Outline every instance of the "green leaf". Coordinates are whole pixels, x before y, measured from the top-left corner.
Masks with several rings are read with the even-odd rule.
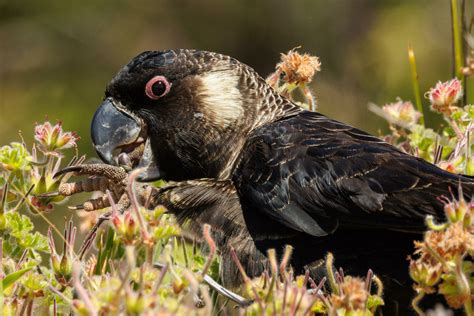
[[[10,230],[9,233],[10,236],[16,239],[15,243],[23,249],[33,249],[39,251],[45,252],[49,250],[46,236],[43,235],[38,232],[32,233],[30,232],[35,228],[30,218],[24,215],[20,215],[19,213],[15,212],[9,212],[5,214],[6,222],[6,227]]]
[[[220,264],[218,259],[220,258],[216,256],[216,257],[212,262],[210,267],[208,271],[208,274],[212,277],[216,279],[218,279],[220,274],[219,272]]]
[[[383,300],[380,296],[374,295],[370,295],[367,301],[367,308],[370,310],[375,310],[377,307],[385,305]]]
[[[202,268],[202,267],[204,264],[206,259],[201,255],[196,255],[192,257],[193,261],[198,268]]]
[[[160,180],[155,181],[150,184],[155,187],[160,188],[166,185],[166,181],[160,179]]]
[[[12,273],[7,275],[2,281],[2,287],[3,291],[12,285],[17,281],[26,273],[33,269],[33,267],[29,267]]]
[[[160,226],[154,229],[153,234],[153,236],[156,241],[159,240],[169,238],[172,236],[180,234],[179,233],[179,229],[173,226],[170,226],[166,225],[164,226]]]
[[[0,147],[0,168],[11,171],[27,171],[31,169],[31,163],[30,165],[31,158],[30,154],[24,146],[21,143],[15,142],[5,146]]]
[[[111,257],[113,245],[114,245],[115,232],[113,229],[109,228],[107,231],[105,245],[101,242],[104,242],[102,240],[99,244],[99,249],[97,257],[97,262],[95,268],[95,274],[100,275],[105,267],[106,271],[108,271],[109,265],[108,267],[108,262]]]
[[[49,284],[44,280],[44,276],[40,274],[36,274],[32,273],[33,274],[28,275],[22,280],[22,284],[26,290],[27,289],[30,293],[35,292],[43,289]]]
[[[18,242],[19,246],[25,249],[34,249],[38,251],[46,252],[50,251],[49,250],[47,239],[45,236],[37,232],[34,233],[36,234],[24,234],[21,239],[18,240]]]
[[[29,217],[20,214],[16,212],[9,212],[5,214],[7,219],[7,224],[11,231],[11,235],[15,237],[21,237],[21,234],[30,232],[34,227]]]

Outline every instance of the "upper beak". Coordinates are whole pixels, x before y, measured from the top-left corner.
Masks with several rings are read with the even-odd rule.
[[[113,99],[107,98],[100,106],[95,113],[91,125],[91,135],[93,144],[96,151],[101,159],[108,164],[117,165],[117,158],[123,148],[128,145],[136,143],[142,133],[142,127],[143,123],[137,118],[117,108],[114,104]],[[137,166],[145,169],[138,177],[139,181],[153,181],[161,177],[156,160],[151,149],[150,139],[146,139],[144,152]]]
[[[118,110],[114,105],[112,99],[107,98],[100,106],[94,115],[91,126],[91,135],[93,144],[100,158],[106,163],[116,165],[116,163],[114,155],[120,147],[134,142],[139,136],[141,129],[139,122],[129,115],[124,112]]]

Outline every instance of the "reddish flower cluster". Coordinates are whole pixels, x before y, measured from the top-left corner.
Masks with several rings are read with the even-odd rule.
[[[354,310],[364,310],[367,305],[367,300],[369,297],[369,293],[366,286],[365,282],[359,278],[353,277],[346,277],[340,285],[340,293],[338,294],[333,293],[330,298],[331,303],[333,304],[333,308],[337,309]]]

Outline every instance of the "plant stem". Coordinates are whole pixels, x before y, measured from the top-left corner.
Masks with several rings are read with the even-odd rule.
[[[459,17],[460,15],[461,30],[462,44],[463,48],[462,53],[463,51],[463,57],[469,55],[468,49],[469,45],[468,45],[466,36],[468,35],[467,23],[466,14],[466,2],[465,0],[461,0],[460,12]],[[467,103],[468,97],[468,77],[464,75],[463,82],[464,88],[464,92],[462,101],[462,105],[465,105],[469,103]],[[465,61],[467,67],[467,59],[463,60]]]
[[[215,255],[217,248],[215,243],[211,235],[211,229],[210,225],[206,224],[205,224],[203,228],[203,236],[209,247],[209,253],[202,271],[202,273],[203,277],[206,273],[207,275],[208,270],[211,265]]]
[[[80,263],[76,262],[74,264],[73,262],[72,277],[72,283],[76,292],[78,296],[84,304],[90,316],[97,316],[98,314],[97,310],[94,306],[88,293],[81,283],[80,276]]]
[[[412,307],[417,314],[420,315],[425,315],[424,313],[418,305],[420,301],[421,301],[425,294],[424,292],[420,291],[417,295],[412,301]]]
[[[3,283],[4,282],[2,282],[5,276],[5,274],[3,270],[3,264],[0,264],[0,310],[2,310],[3,312],[4,304]],[[3,240],[4,239],[0,238],[0,262],[3,262]]]
[[[460,27],[458,9],[458,5],[457,0],[451,0],[450,5],[451,3],[452,27],[453,50],[454,60],[454,74],[459,80],[463,81],[463,74],[462,70],[463,66],[463,48],[461,32]]]
[[[332,253],[328,253],[326,257],[326,266],[327,274],[330,286],[331,287],[331,291],[336,294],[340,294],[339,292],[339,288],[336,281],[333,270],[334,257],[333,257]]]
[[[463,257],[459,256],[456,259],[455,275],[456,277],[458,287],[462,295],[464,295],[470,298],[471,292],[469,281],[467,277],[462,268],[463,264]],[[472,305],[472,301],[469,299],[467,299],[464,304],[464,308],[467,316],[472,316],[473,312]]]
[[[418,111],[422,114],[420,118],[420,123],[425,127],[424,114],[422,102],[420,90],[419,79],[417,71],[415,55],[412,47],[409,44],[408,51],[408,55],[410,66],[412,83],[413,85],[413,89],[415,97],[415,101],[416,105]]]
[[[150,236],[146,225],[142,215],[140,209],[135,191],[133,186],[135,182],[136,177],[144,170],[142,169],[136,169],[129,174],[129,180],[127,186],[127,190],[129,194],[130,201],[133,211],[134,211],[139,223],[141,235],[144,241],[148,243],[150,240]]]
[[[300,87],[301,90],[306,100],[306,102],[308,105],[308,109],[311,111],[315,112],[317,108],[317,103],[315,98],[309,87],[305,84],[301,84]]]
[[[450,117],[448,120],[451,126],[455,132],[457,137],[460,143],[464,137],[464,135],[456,121],[452,118]]]

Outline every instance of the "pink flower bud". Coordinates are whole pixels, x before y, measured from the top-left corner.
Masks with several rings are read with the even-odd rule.
[[[122,226],[122,222],[121,217],[118,212],[114,212],[111,217],[111,221],[113,225],[113,226],[116,230],[120,230]]]
[[[62,127],[60,122],[53,126],[48,120],[43,124],[37,124],[35,128],[35,139],[39,144],[38,148],[44,153],[53,154],[58,154],[58,151],[65,149],[70,148],[76,145],[76,141],[80,138],[73,132],[63,132]]]
[[[117,234],[122,240],[127,245],[135,243],[139,238],[139,228],[134,217],[132,213],[126,210],[123,214],[119,214],[115,212],[112,216],[111,219],[112,224]]]
[[[430,89],[425,96],[430,100],[433,110],[444,113],[451,113],[451,107],[460,100],[463,94],[462,85],[460,81],[456,78],[446,82],[438,82],[435,87]]]

